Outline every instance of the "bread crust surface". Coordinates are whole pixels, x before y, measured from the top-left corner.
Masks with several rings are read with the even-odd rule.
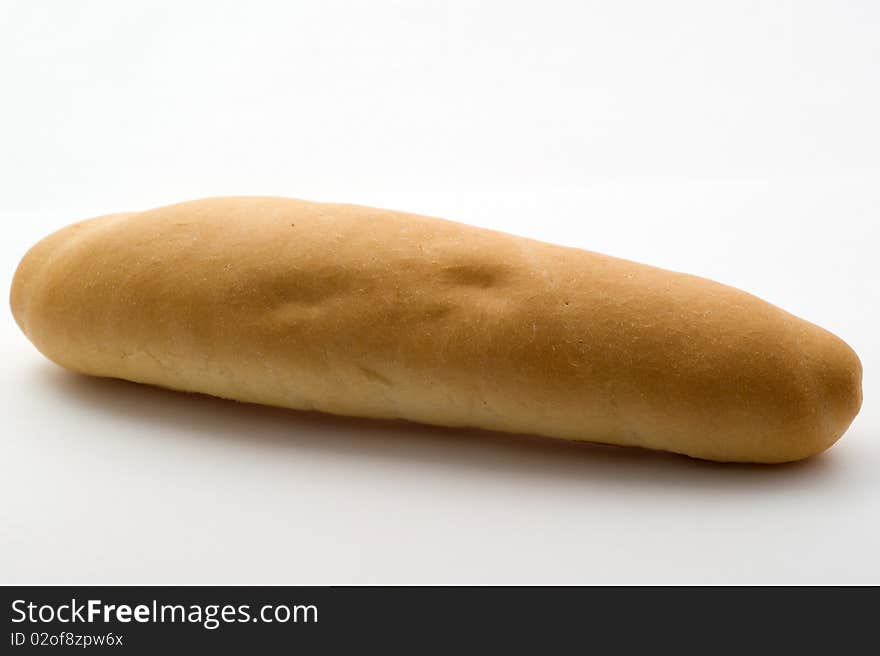
[[[230,197],[199,200],[140,212],[111,215],[79,222],[52,234],[32,248],[18,265],[10,301],[18,325],[43,354],[67,369],[255,403],[365,417],[396,418],[449,426],[466,426],[666,450],[718,461],[780,462],[801,459],[826,449],[844,433],[861,405],[861,365],[853,350],[833,334],[740,290],[702,278],[443,220],[386,210],[267,197]]]

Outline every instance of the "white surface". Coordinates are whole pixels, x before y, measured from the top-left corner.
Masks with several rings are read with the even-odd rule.
[[[0,329],[3,430],[0,445],[0,573],[1,582],[185,583],[880,583],[880,420],[875,373],[880,369],[880,228],[880,77],[880,4],[868,2],[633,3],[19,2],[5,3],[0,28],[0,199],[2,276],[7,285],[24,250],[47,233],[79,218],[214,194],[271,194],[356,202],[429,213],[701,274],[747,289],[841,335],[862,355],[865,405],[846,437],[827,454],[801,464],[777,467],[721,466],[650,452],[315,416],[70,375],[40,357],[5,312]]]

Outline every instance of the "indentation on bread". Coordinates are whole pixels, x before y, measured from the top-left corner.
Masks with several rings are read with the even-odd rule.
[[[132,359],[136,360],[141,357],[145,357],[152,361],[161,369],[170,372],[174,372],[175,368],[168,362],[167,362],[148,349],[143,348],[143,349],[134,350],[132,351],[122,350],[119,356],[121,360],[128,360]]]
[[[445,282],[456,285],[480,288],[487,288],[499,285],[505,278],[508,272],[505,267],[488,265],[484,263],[464,263],[443,267],[440,273],[440,279]]]
[[[317,272],[306,269],[299,269],[293,268],[282,276],[267,281],[267,292],[276,299],[286,304],[296,304],[306,306],[316,306],[332,298],[344,294],[350,290],[355,279],[351,274],[339,269],[330,268]]]
[[[359,365],[358,368],[361,373],[370,381],[387,387],[391,387],[393,383],[390,379],[380,373],[373,368],[363,365]]]

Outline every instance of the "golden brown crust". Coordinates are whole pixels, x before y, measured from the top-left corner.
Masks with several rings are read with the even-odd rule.
[[[22,260],[13,283],[10,306],[22,330],[47,357],[72,370],[258,403],[368,417],[401,418],[440,425],[467,426],[662,449],[714,460],[776,462],[800,459],[824,450],[843,434],[861,405],[861,366],[855,353],[836,336],[742,291],[701,278],[433,218],[370,208],[258,197],[204,199],[142,212],[101,217],[65,227],[34,246]]]

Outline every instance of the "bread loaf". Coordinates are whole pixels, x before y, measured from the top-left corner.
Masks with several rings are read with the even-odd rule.
[[[43,239],[21,261],[12,286],[11,307],[19,326],[43,355],[74,371],[250,402],[363,417],[396,418],[449,426],[464,426],[666,450],[705,459],[773,463],[801,459],[826,449],[844,433],[861,406],[861,365],[855,353],[835,335],[744,292],[702,278],[434,218],[371,208],[264,197],[234,197],[199,200],[141,212],[110,215],[75,223]]]

